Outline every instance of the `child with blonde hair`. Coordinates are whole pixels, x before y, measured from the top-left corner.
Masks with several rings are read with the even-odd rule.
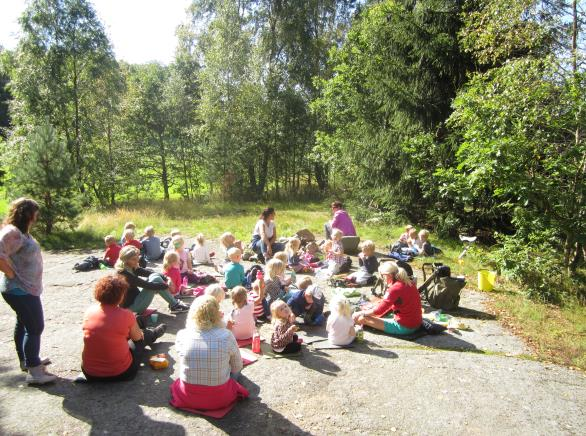
[[[361,245],[361,252],[359,255],[359,265],[360,269],[356,272],[349,275],[345,278],[349,286],[355,285],[358,286],[363,286],[368,284],[373,278],[378,268],[379,264],[375,255],[375,245],[371,240],[366,240]]]
[[[341,241],[343,234],[339,229],[333,229],[331,233],[331,239],[324,244],[324,248],[326,252],[326,261],[327,275],[331,276],[339,273],[341,268],[346,261],[346,259]]]
[[[124,231],[123,237],[124,239],[123,247],[128,246],[130,245],[135,247],[140,250],[142,250],[142,243],[139,241],[135,239],[135,233],[133,229],[129,228]]]
[[[252,338],[255,329],[254,304],[248,303],[247,292],[243,286],[236,286],[231,293],[232,302],[234,307],[230,314],[230,328],[236,339],[241,340]]]
[[[285,269],[285,265],[280,259],[273,258],[267,262],[265,269],[268,276],[265,280],[265,284],[266,300],[269,305],[273,302],[281,298],[285,295],[286,289],[281,282],[281,277],[283,276]]]
[[[313,269],[321,267],[320,260],[318,254],[320,250],[319,246],[316,242],[312,241],[307,244],[304,249],[301,256],[301,263]]]
[[[143,238],[141,240],[144,250],[144,255],[147,261],[156,261],[161,259],[165,255],[161,247],[161,242],[159,238],[155,236],[155,230],[153,226],[149,225],[145,229]]]
[[[265,289],[264,280],[256,280],[252,285],[252,289],[248,293],[248,299],[249,303],[253,304],[254,310],[254,316],[256,320],[266,317],[270,315],[266,302],[265,297]]]
[[[113,267],[118,259],[122,247],[116,243],[116,239],[111,235],[107,235],[104,239],[106,250],[103,256],[103,262],[107,264],[108,266]]]
[[[172,239],[171,244],[173,248],[173,251],[177,253],[179,257],[179,267],[182,279],[187,279],[187,282],[191,282],[196,283],[199,281],[199,277],[194,273],[193,268],[192,260],[190,251],[185,248],[185,241],[181,235],[175,235]]]
[[[225,290],[218,284],[214,284],[207,287],[204,293],[205,295],[209,295],[214,297],[218,303],[219,304],[220,304],[224,301],[225,297]]]
[[[205,240],[205,236],[200,232],[195,239],[195,243],[192,249],[192,258],[194,263],[199,264],[207,265],[212,264],[211,257],[215,253],[210,252]]]
[[[422,245],[421,240],[418,235],[417,229],[413,227],[409,231],[409,237],[407,241],[408,246],[412,254],[415,256],[421,253],[422,251]]]
[[[274,302],[270,305],[273,327],[273,332],[271,338],[271,347],[275,353],[284,354],[289,354],[299,352],[301,349],[301,342],[296,333],[299,329],[294,323],[295,316],[289,307],[285,302],[279,300]]]
[[[433,256],[437,254],[441,254],[442,251],[438,248],[433,246],[429,240],[429,231],[424,229],[419,232],[419,237],[421,245],[421,253],[425,256]]]
[[[177,298],[182,296],[193,295],[193,288],[186,286],[183,282],[180,270],[180,258],[176,251],[165,253],[163,261],[163,274],[173,282],[175,291],[172,295]]]
[[[225,262],[229,262],[230,260],[228,256],[228,252],[230,248],[238,248],[242,252],[244,251],[242,245],[242,241],[236,239],[236,237],[230,232],[224,232],[220,237],[220,243],[225,252]]]
[[[124,246],[125,240],[124,236],[124,232],[129,229],[133,230],[134,232],[136,229],[136,225],[132,222],[128,221],[130,222],[126,222],[124,226],[122,231],[122,235],[120,240],[119,245]]]
[[[328,333],[328,340],[332,345],[345,346],[353,342],[356,336],[356,331],[354,326],[354,322],[351,316],[351,308],[347,299],[344,296],[339,295],[334,296],[330,304],[330,309],[331,313],[326,324],[326,330]]]
[[[303,263],[301,257],[303,253],[300,249],[301,249],[301,240],[297,238],[291,238],[287,243],[285,249],[287,256],[288,267],[296,273],[308,272],[312,272],[313,270],[307,263]]]
[[[223,266],[224,274],[225,285],[227,289],[231,289],[237,286],[245,284],[246,280],[244,269],[240,262],[241,262],[242,254],[241,250],[235,247],[233,247],[228,250],[228,257],[230,261],[227,265]]]

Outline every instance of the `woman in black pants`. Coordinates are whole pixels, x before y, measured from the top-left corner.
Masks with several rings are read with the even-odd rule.
[[[98,303],[87,309],[83,320],[84,348],[82,354],[82,370],[87,381],[123,381],[135,379],[140,363],[140,359],[145,347],[150,345],[163,335],[166,330],[166,325],[162,324],[154,328],[140,329],[133,314],[130,310],[119,307],[125,296],[128,289],[128,283],[121,276],[105,276],[98,281],[94,290],[94,296]]]

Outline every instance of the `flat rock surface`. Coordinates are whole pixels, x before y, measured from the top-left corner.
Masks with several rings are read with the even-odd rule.
[[[175,333],[185,325],[185,314],[172,315],[161,298],[155,297],[153,304],[160,312],[159,321],[169,324],[167,332],[154,347],[153,353],[166,352],[170,357],[170,367],[160,372],[144,367],[134,381],[114,384],[75,384],[71,382],[79,372],[82,346],[81,324],[84,311],[93,302],[92,289],[97,279],[111,271],[72,272],[72,265],[89,254],[101,255],[101,252],[67,252],[63,253],[45,253],[45,290],[43,296],[46,326],[42,338],[42,356],[50,356],[54,363],[48,368],[61,378],[57,383],[43,387],[28,387],[19,368],[12,340],[14,314],[5,303],[0,306],[0,434],[157,434],[342,434],[586,434],[586,377],[581,372],[529,359],[530,352],[519,339],[506,331],[485,309],[486,294],[464,290],[459,310],[452,314],[470,327],[470,331],[453,332],[406,341],[371,331],[365,331],[365,341],[351,349],[317,350],[309,343],[298,357],[273,359],[263,357],[243,370],[241,382],[251,393],[251,398],[239,403],[228,416],[220,420],[204,418],[174,410],[168,405],[170,384],[178,372],[174,347]],[[324,327],[301,328],[306,338],[326,337]],[[263,325],[261,335],[270,339],[270,325]],[[332,290],[325,288],[326,297]]]

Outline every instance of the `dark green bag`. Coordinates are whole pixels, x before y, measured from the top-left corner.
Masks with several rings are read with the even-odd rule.
[[[449,310],[457,308],[460,300],[460,293],[466,284],[465,280],[452,277],[442,277],[437,279],[431,287],[425,291],[425,296],[430,305],[436,308],[444,310]]]

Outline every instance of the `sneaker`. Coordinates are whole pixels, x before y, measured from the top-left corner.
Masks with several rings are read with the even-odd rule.
[[[170,307],[170,311],[173,313],[178,313],[185,312],[189,311],[190,306],[180,301],[177,301],[174,305]]]
[[[49,359],[51,358],[42,358],[40,364],[44,366],[50,365],[53,362]],[[24,361],[20,361],[20,367],[21,371],[26,372],[28,372],[28,368],[25,366],[25,362]]]
[[[53,382],[57,379],[57,376],[47,372],[47,371],[44,365],[40,365],[35,367],[29,368],[29,372],[26,377],[26,383],[31,384],[41,385]]]
[[[167,329],[167,325],[163,323],[153,329],[154,337],[153,342],[164,335]]]

